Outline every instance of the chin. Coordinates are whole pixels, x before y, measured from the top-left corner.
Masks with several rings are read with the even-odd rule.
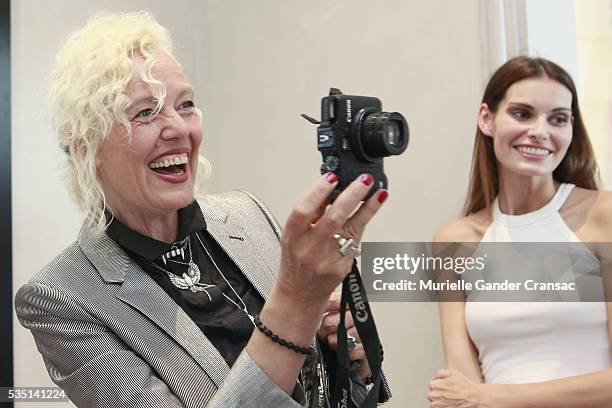
[[[194,198],[193,189],[186,191],[174,192],[162,198],[160,207],[168,210],[169,211],[176,211],[187,206],[192,202]]]
[[[508,169],[512,173],[516,174],[520,176],[529,177],[540,177],[550,175],[553,173],[553,169],[546,167],[547,168],[526,165],[524,166],[519,165],[515,167]]]

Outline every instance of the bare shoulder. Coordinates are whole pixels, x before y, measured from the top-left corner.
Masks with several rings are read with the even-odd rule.
[[[589,218],[593,224],[598,228],[600,236],[598,241],[602,241],[608,242],[612,241],[612,192],[608,191],[596,191],[595,198],[591,209]]]
[[[592,190],[576,187],[568,199],[561,211],[563,217],[574,232],[584,241],[597,242],[612,241],[612,192],[608,191],[600,191]]]
[[[569,209],[577,207],[584,209],[586,203],[586,207],[591,207],[596,200],[597,200],[598,196],[603,191],[591,190],[576,186],[572,191],[563,207]]]
[[[593,191],[592,194],[594,194],[595,198],[593,206],[594,215],[596,215],[601,218],[600,221],[612,221],[612,191]]]
[[[433,239],[434,242],[480,242],[491,222],[492,222],[490,213],[484,209],[477,212],[453,221],[449,223],[436,233]]]

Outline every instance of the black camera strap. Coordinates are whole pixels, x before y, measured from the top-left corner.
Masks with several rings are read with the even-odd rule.
[[[337,360],[336,375],[331,404],[331,408],[372,408],[377,406],[382,384],[382,348],[369,304],[356,261],[354,261],[351,272],[347,275],[343,282],[340,306],[340,321],[337,332]],[[347,331],[345,325],[345,314],[347,302],[363,347],[371,370],[372,386],[361,405],[357,405],[352,399],[349,352],[347,344]]]

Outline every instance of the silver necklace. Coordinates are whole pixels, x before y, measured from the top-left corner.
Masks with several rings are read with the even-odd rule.
[[[161,258],[165,266],[167,263],[167,261],[172,260],[169,258],[175,257],[179,255],[184,259],[185,257],[185,253],[184,249],[186,245],[186,242],[190,240],[189,235],[181,241],[174,243],[171,247],[169,251],[161,255]]]
[[[205,292],[211,302],[212,298],[207,289],[217,286],[210,284],[200,283],[199,280],[200,275],[197,275],[199,281],[194,283],[190,286],[185,282],[184,284],[180,281],[185,279],[184,278],[180,278],[171,272],[167,270],[152,262],[150,262],[151,265],[165,273],[166,273],[170,280],[173,285],[180,289],[188,289],[195,293],[200,292]]]
[[[190,237],[187,237],[187,245],[189,256],[189,261],[186,263],[172,260],[168,258],[164,259],[164,262],[169,261],[182,264],[187,266],[187,272],[180,277],[173,273],[161,267],[154,263],[151,264],[166,273],[173,285],[184,290],[188,289],[195,293],[198,292],[205,291],[215,285],[200,284],[201,273],[198,266],[193,260],[193,258]],[[206,292],[209,298],[211,296]]]
[[[222,291],[223,296],[238,308],[242,310],[247,316],[255,327],[254,318],[249,312],[246,305],[242,298],[238,294],[228,280],[221,271],[220,269],[197,233],[195,233],[196,237],[209,258],[213,264],[217,271],[222,277],[236,297],[240,302],[242,306],[241,306],[228,296]]]
[[[194,293],[205,292],[211,302],[212,298],[207,290],[217,286],[212,284],[200,283],[201,273],[197,265],[193,260],[192,250],[191,246],[190,237],[187,238],[187,246],[189,254],[189,262],[184,262],[178,261],[167,258],[163,261],[167,261],[188,266],[188,271],[180,277],[153,262],[149,263],[159,270],[163,271],[167,275],[174,286],[180,289],[186,290],[188,289]],[[244,312],[254,326],[254,316],[249,313],[245,303],[221,271],[220,269],[197,233],[196,236],[202,247],[218,272],[242,305],[239,304],[227,295],[221,289],[220,292],[226,299],[240,310]]]

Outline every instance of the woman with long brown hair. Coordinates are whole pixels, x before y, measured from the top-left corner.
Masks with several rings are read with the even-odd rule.
[[[444,227],[433,239],[437,242],[612,242],[612,193],[598,190],[596,163],[578,104],[576,88],[571,78],[561,67],[546,59],[521,56],[508,61],[495,72],[487,85],[479,111],[469,190],[462,217]],[[440,302],[440,310],[447,369],[438,371],[430,383],[428,398],[432,407],[612,407],[612,323],[612,303],[599,302],[531,303],[507,302]],[[584,256],[599,266],[604,284],[610,275],[610,266],[601,261],[603,254],[585,249]]]

